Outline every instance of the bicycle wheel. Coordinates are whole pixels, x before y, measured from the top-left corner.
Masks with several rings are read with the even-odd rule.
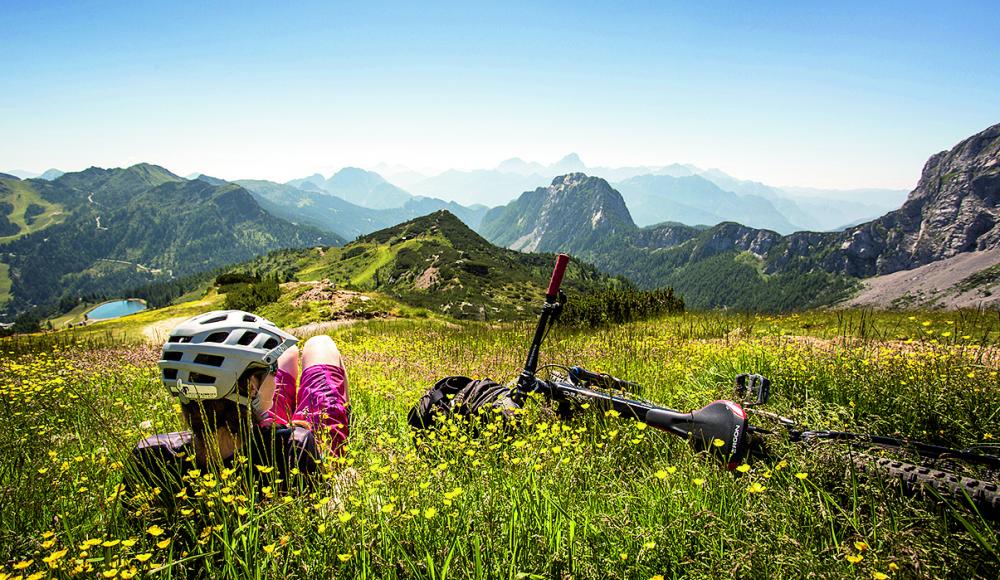
[[[892,458],[859,454],[853,456],[853,462],[857,469],[866,473],[874,473],[888,481],[899,481],[905,491],[912,493],[931,490],[943,496],[971,502],[984,517],[1000,518],[1000,486],[995,482],[960,476],[950,472],[921,465],[909,463]]]

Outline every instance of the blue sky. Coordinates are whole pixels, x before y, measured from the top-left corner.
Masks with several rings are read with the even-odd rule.
[[[426,169],[491,167],[511,156],[549,163],[572,151],[590,165],[694,163],[773,184],[827,187],[913,187],[926,157],[1000,121],[1000,36],[995,31],[996,2],[810,2],[696,3],[376,2],[207,3],[17,2],[3,0],[0,48],[0,168],[33,170],[120,166],[148,160],[180,173],[203,172],[225,178],[287,179],[346,166],[390,162]]]

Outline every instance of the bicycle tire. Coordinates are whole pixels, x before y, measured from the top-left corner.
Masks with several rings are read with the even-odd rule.
[[[872,470],[877,471],[883,479],[899,481],[906,492],[918,492],[925,488],[929,488],[944,496],[972,502],[982,515],[993,518],[1000,517],[1000,486],[995,482],[986,481],[960,476],[950,472],[910,463],[891,458],[860,454],[854,456],[854,464],[858,469],[867,473]]]

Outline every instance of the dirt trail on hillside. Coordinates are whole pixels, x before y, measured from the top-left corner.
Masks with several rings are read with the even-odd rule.
[[[288,329],[290,333],[301,339],[307,338],[314,335],[323,334],[329,331],[351,325],[359,321],[361,319],[343,319],[339,320],[327,321],[310,323],[305,325]]]
[[[143,335],[148,342],[161,344],[165,342],[171,330],[183,321],[187,320],[191,316],[180,316],[166,319],[152,323],[143,328]]]

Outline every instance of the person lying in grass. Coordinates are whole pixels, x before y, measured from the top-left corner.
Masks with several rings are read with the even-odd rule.
[[[300,352],[296,346],[298,339],[262,317],[242,311],[214,311],[188,319],[175,328],[164,345],[159,366],[163,385],[179,400],[181,412],[189,431],[155,435],[142,440],[132,452],[137,463],[146,471],[145,478],[155,485],[168,484],[170,479],[179,479],[188,469],[227,466],[245,457],[252,465],[278,469],[280,476],[294,470],[310,473],[323,453],[342,454],[349,432],[349,396],[342,356],[329,336],[310,337]]]

